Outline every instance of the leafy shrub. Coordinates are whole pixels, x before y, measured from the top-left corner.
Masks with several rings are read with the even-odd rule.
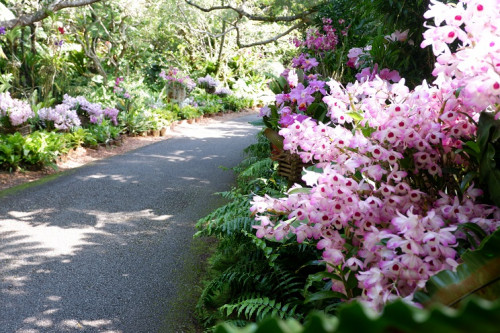
[[[456,272],[445,270],[434,276],[427,282],[426,291],[417,293],[414,298],[427,307],[423,309],[417,308],[401,300],[387,304],[382,313],[375,315],[371,314],[371,310],[361,303],[357,302],[347,303],[339,307],[336,317],[326,316],[315,311],[306,317],[303,325],[295,320],[283,321],[275,317],[264,320],[256,325],[250,325],[241,330],[229,324],[218,325],[216,333],[270,332],[275,333],[281,332],[316,333],[355,332],[387,332],[391,331],[404,332],[498,332],[498,326],[497,319],[500,314],[499,285],[500,270],[498,265],[500,250],[500,231],[497,231],[484,240],[477,250],[462,254],[463,263],[457,267]]]
[[[199,109],[194,107],[190,105],[185,105],[187,106],[182,107],[179,112],[179,115],[181,119],[191,119],[196,118],[202,115],[202,113]]]
[[[200,107],[200,109],[203,113],[204,114],[214,114],[223,111],[223,105],[216,103],[211,103],[204,106]]]
[[[446,307],[437,307],[431,310],[417,309],[401,301],[389,304],[381,315],[377,316],[370,313],[370,310],[361,304],[356,302],[347,305],[339,310],[338,316],[327,316],[321,313],[310,314],[303,325],[296,320],[290,319],[285,321],[278,318],[268,318],[257,324],[253,324],[243,328],[237,328],[227,323],[219,325],[215,331],[217,333],[286,333],[290,332],[299,333],[356,333],[360,332],[369,333],[399,332],[404,333],[433,332],[454,332],[459,333],[478,332],[493,333],[498,331],[498,324],[497,319],[500,315],[500,302],[483,302],[475,300],[468,303],[457,311]]]
[[[145,114],[143,110],[135,109],[126,112],[120,112],[119,117],[119,123],[122,128],[127,132],[131,134],[135,134],[147,131],[151,128],[151,125],[146,114]]]
[[[60,133],[41,131],[37,131],[25,137],[18,133],[8,135],[0,136],[0,164],[3,169],[12,171],[23,168],[38,169],[48,166],[55,167],[55,162],[58,156],[68,152],[75,144],[72,140],[72,135],[68,133]]]
[[[228,110],[238,112],[245,108],[252,107],[253,105],[253,100],[249,98],[243,98],[232,95],[230,95],[221,99],[222,104],[224,110]]]
[[[24,137],[19,133],[15,133],[12,135],[4,135],[0,136],[0,165],[5,169],[10,171],[19,169],[21,165],[22,161],[22,157],[24,141]]]
[[[67,135],[69,143],[72,148],[78,147],[82,145],[86,142],[86,138],[90,135],[91,137],[91,133],[86,129],[79,127],[78,127]]]
[[[251,193],[278,195],[286,189],[286,181],[276,175],[276,164],[269,158],[270,150],[268,142],[261,135],[257,144],[252,145],[246,149],[247,157],[241,164],[234,169],[238,176],[238,187],[222,194],[229,202],[199,221],[197,225],[198,231],[197,236],[215,236],[219,241],[217,252],[210,260],[212,273],[199,301],[198,310],[201,319],[205,326],[209,327],[221,320],[227,320],[240,325],[263,318],[268,315],[275,315],[285,318],[300,318],[315,306],[315,300],[307,303],[303,292],[308,282],[308,275],[321,271],[323,267],[299,269],[318,255],[315,246],[290,242],[275,242],[259,239],[253,234],[253,219],[249,213]],[[327,301],[333,305],[337,302]]]
[[[111,140],[117,138],[120,134],[121,130],[119,127],[113,126],[109,121],[105,120],[100,124],[95,124],[91,125],[88,129],[88,133],[93,137],[94,137],[97,143],[107,143]]]

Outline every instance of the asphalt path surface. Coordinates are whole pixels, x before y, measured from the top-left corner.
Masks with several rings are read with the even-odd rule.
[[[234,174],[220,167],[232,167],[242,160],[242,150],[254,141],[258,128],[247,123],[256,119],[256,115],[246,115],[239,118],[202,125],[182,125],[172,139],[159,142],[73,170],[53,179],[0,197],[0,333],[69,332],[158,332],[183,279],[182,272],[183,261],[195,230],[194,223],[221,203],[221,198],[213,193],[229,189],[234,182]]]

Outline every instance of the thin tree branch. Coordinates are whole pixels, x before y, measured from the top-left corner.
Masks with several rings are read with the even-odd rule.
[[[261,45],[263,45],[274,42],[283,37],[289,34],[293,31],[299,28],[305,24],[305,23],[301,21],[290,28],[284,32],[273,37],[269,39],[261,41],[248,44],[242,44],[240,38],[240,34],[239,27],[235,26],[236,28],[237,34],[237,38],[236,42],[239,48],[246,48]]]
[[[204,12],[210,12],[218,10],[231,10],[237,13],[242,17],[245,17],[252,21],[271,22],[291,22],[299,19],[303,19],[307,16],[318,11],[320,5],[317,5],[299,14],[291,16],[279,16],[275,17],[271,16],[260,16],[251,14],[243,10],[244,9],[234,7],[230,5],[218,6],[214,6],[207,8],[205,8],[195,3],[190,0],[185,0],[186,3]]]
[[[11,29],[18,26],[26,26],[42,20],[46,18],[53,13],[62,9],[66,8],[79,7],[99,2],[104,0],[56,0],[44,8],[43,8],[31,14],[27,14],[10,20],[0,22],[0,26],[2,26],[8,29]]]
[[[210,37],[215,38],[219,38],[223,36],[236,29],[236,27],[233,27],[224,31],[224,32],[218,34],[214,34],[208,31],[204,30],[197,29],[192,26],[189,21],[190,21],[187,17],[186,13],[184,11],[181,6],[177,5],[180,12],[184,18],[186,23],[190,30],[196,32],[208,35]]]

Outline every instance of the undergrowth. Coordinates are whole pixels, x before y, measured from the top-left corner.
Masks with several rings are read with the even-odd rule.
[[[256,222],[251,215],[250,202],[254,195],[270,195],[276,197],[282,196],[287,189],[287,180],[277,175],[277,165],[271,160],[269,143],[263,135],[259,135],[257,143],[250,146],[245,150],[247,156],[241,164],[234,168],[237,175],[237,185],[231,191],[220,193],[229,202],[198,221],[197,226],[197,236],[212,236],[218,239],[217,252],[210,258],[210,271],[197,306],[198,317],[208,332],[212,331],[214,325],[221,321],[231,322],[239,327],[271,315],[283,318],[294,318],[300,320],[322,300],[307,302],[307,288],[313,286],[315,282],[308,276],[323,271],[325,267],[314,261],[319,256],[315,246],[307,243],[299,244],[295,241],[271,241],[257,238],[252,227]]]

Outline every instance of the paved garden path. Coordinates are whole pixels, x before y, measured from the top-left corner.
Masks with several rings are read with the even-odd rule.
[[[257,119],[255,115],[246,115],[240,118],[203,125],[182,125],[173,139],[163,141],[68,172],[52,180],[0,197],[0,332],[129,332],[133,333],[161,331],[171,333],[173,325],[164,320],[176,320],[172,313],[174,300],[183,299],[179,293],[189,289],[190,277],[186,273],[185,264],[189,259],[195,221],[221,204],[221,198],[212,193],[229,189],[234,180],[232,172],[223,170],[220,166],[233,167],[242,159],[242,149],[253,142],[258,129],[247,122]]]

